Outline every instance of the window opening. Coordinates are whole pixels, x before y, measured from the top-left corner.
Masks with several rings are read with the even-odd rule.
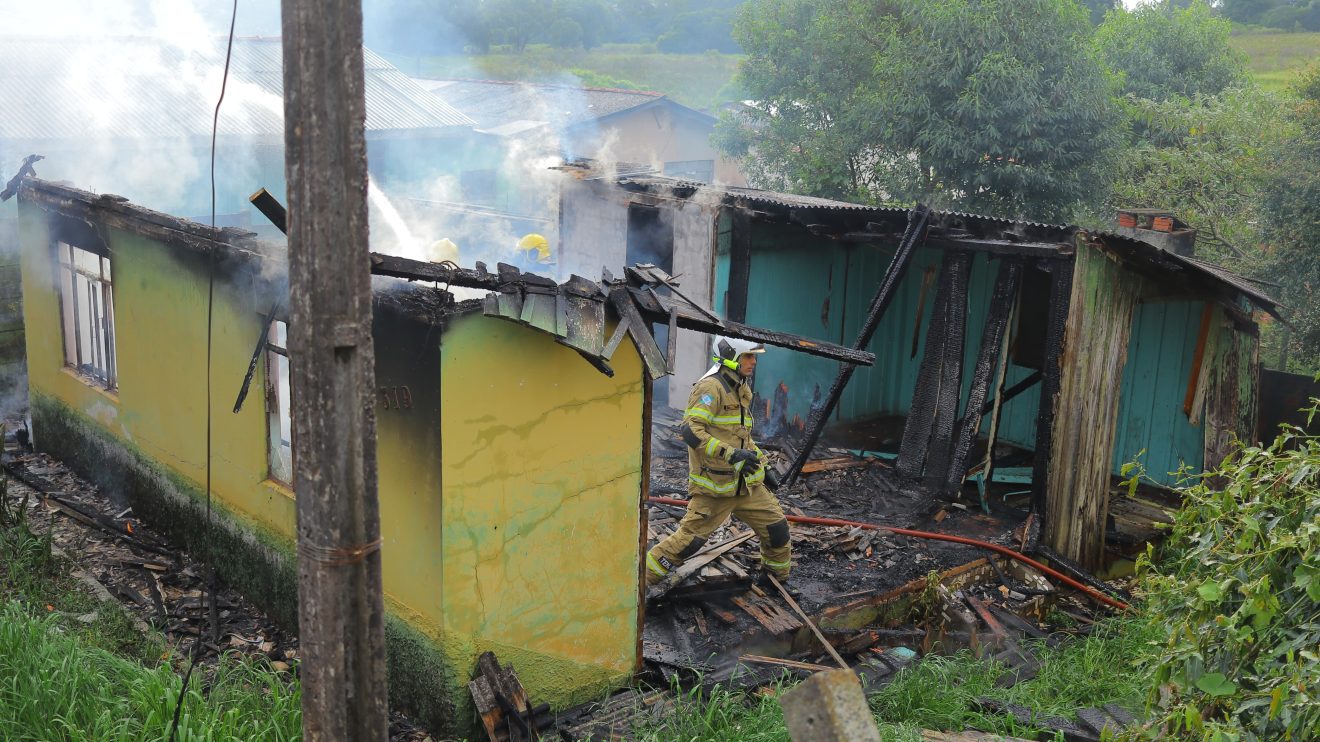
[[[57,262],[57,276],[61,307],[65,363],[86,379],[107,390],[117,390],[117,375],[111,263],[108,257],[62,242],[56,244]]]
[[[269,462],[270,478],[288,484],[292,483],[293,463],[291,412],[291,393],[287,344],[287,325],[284,321],[272,321],[268,331],[266,361]]]

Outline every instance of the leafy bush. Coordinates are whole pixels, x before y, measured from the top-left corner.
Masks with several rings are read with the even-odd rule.
[[[1215,471],[1184,492],[1185,505],[1176,518],[1166,550],[1157,564],[1149,552],[1142,560],[1151,621],[1166,628],[1164,648],[1145,661],[1155,670],[1155,686],[1151,692],[1154,733],[1215,740],[1308,739],[1320,728],[1320,699],[1316,695],[1320,672],[1320,438],[1287,427],[1268,447],[1242,447]]]

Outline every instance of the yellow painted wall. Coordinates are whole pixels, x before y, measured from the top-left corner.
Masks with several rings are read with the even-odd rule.
[[[439,376],[441,335],[437,327],[407,320],[387,310],[377,310],[373,330],[376,361],[378,489],[381,516],[382,576],[388,608],[436,642],[442,636],[442,512],[440,450],[441,385]]]
[[[580,356],[545,335],[504,320],[471,315],[456,320],[445,334],[442,348],[444,513],[444,600],[446,650],[459,668],[469,666],[479,652],[490,649],[515,666],[533,698],[576,700],[628,676],[633,668],[637,638],[639,546],[644,391],[640,361],[631,343],[624,343],[614,358],[615,377],[609,378],[591,368]]]
[[[113,228],[105,233],[111,252],[119,390],[112,393],[96,388],[65,367],[53,253],[41,247],[51,244],[44,211],[29,204],[20,205],[20,226],[23,246],[23,285],[30,391],[58,400],[141,453],[202,488],[205,484],[206,434],[206,263],[198,256]],[[267,308],[247,307],[224,279],[216,282],[213,330],[213,423],[212,482],[214,496],[235,514],[275,534],[293,539],[296,515],[291,491],[266,479],[268,469],[263,367],[257,373],[242,412],[234,415],[232,408]]]
[[[632,344],[624,343],[614,358],[615,378],[604,377],[574,352],[533,329],[478,315],[458,318],[442,338],[439,328],[378,311],[373,325],[379,389],[408,387],[412,405],[404,409],[385,408],[377,397],[379,483],[384,588],[388,609],[441,646],[458,681],[466,680],[479,652],[490,649],[515,666],[534,697],[563,707],[627,679],[633,670],[637,638],[643,384],[640,361]],[[56,400],[140,454],[201,488],[205,484],[206,263],[199,255],[123,231],[110,229],[119,389],[110,394],[86,382],[64,366],[58,295],[44,210],[27,203],[20,208],[23,243],[23,285],[31,391]],[[222,275],[216,283],[213,344],[213,490],[216,503],[242,521],[291,544],[295,534],[295,503],[289,489],[268,480],[264,363],[260,364],[241,414],[231,410],[269,303],[251,294],[249,277]],[[462,708],[468,700],[458,685],[450,690]]]

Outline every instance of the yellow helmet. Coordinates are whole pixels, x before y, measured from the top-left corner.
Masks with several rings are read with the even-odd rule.
[[[459,263],[459,248],[454,242],[447,238],[443,238],[436,241],[430,245],[428,258],[433,262],[442,262],[447,261]]]
[[[548,264],[552,262],[552,256],[548,241],[544,236],[536,233],[529,233],[521,238],[517,244],[518,251],[536,252],[536,262],[543,264]]]

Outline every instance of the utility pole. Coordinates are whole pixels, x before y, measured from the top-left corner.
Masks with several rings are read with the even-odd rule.
[[[384,740],[388,735],[374,401],[374,362],[368,236],[362,0],[282,0],[282,17],[290,291],[289,337],[298,539],[299,620],[304,737],[309,740]]]

